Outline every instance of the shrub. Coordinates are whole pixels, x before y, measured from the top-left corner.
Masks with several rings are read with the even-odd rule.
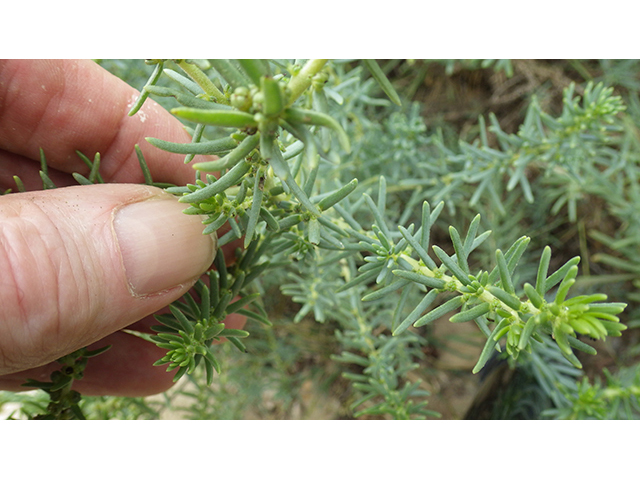
[[[219,231],[219,247],[239,238],[245,243],[231,266],[219,254],[208,280],[171,306],[171,315],[157,316],[156,335],[137,334],[167,350],[157,364],[175,371],[177,386],[160,399],[74,398],[57,410],[91,418],[155,418],[168,414],[194,418],[294,417],[391,418],[462,417],[465,412],[434,408],[425,398],[441,389],[442,378],[454,378],[437,360],[453,344],[450,336],[438,335],[435,326],[449,322],[466,335],[457,356],[473,352],[472,373],[458,376],[479,393],[466,404],[466,418],[636,418],[640,413],[637,397],[640,381],[632,332],[621,332],[638,325],[636,285],[640,282],[638,168],[639,152],[636,126],[640,110],[636,83],[623,82],[621,72],[638,69],[638,62],[570,62],[480,61],[365,61],[153,60],[143,69],[140,62],[104,61],[102,65],[142,90],[133,115],[148,95],[157,99],[192,130],[193,142],[181,145],[154,138],[146,139],[156,147],[185,155],[186,164],[197,154],[219,155],[216,161],[194,164],[194,184],[165,187],[185,204],[185,214],[205,214],[204,233]],[[482,95],[476,112],[466,110],[462,87],[473,89],[474,82],[493,88],[493,96]],[[244,331],[225,328],[224,318],[235,311],[251,320]],[[76,174],[79,183],[99,182],[98,163],[83,157],[94,169],[88,179]],[[56,381],[71,385],[72,379],[59,378],[48,384],[31,384],[46,391],[59,390]],[[589,359],[597,350],[605,353],[609,371]],[[473,373],[486,382],[500,380],[487,397]],[[26,416],[45,415],[30,403],[21,407]],[[317,397],[334,406],[330,412],[316,408]],[[154,181],[140,153],[147,184]],[[152,72],[146,83],[139,75]],[[579,77],[587,71],[593,82]]]

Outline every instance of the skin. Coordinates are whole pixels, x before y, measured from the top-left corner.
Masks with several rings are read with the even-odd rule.
[[[135,143],[141,147],[155,181],[182,185],[193,182],[194,176],[192,166],[183,164],[183,156],[162,151],[148,144],[143,138],[151,136],[174,142],[189,142],[190,138],[181,123],[149,98],[140,112],[131,118],[126,114],[140,93],[90,60],[1,60],[0,65],[0,190],[16,189],[13,175],[19,175],[28,191],[41,189],[40,171],[40,147],[45,149],[50,178],[59,187],[77,185],[71,174],[75,171],[88,176],[88,169],[77,155],[76,149],[91,158],[98,151],[101,155],[101,174],[106,183],[144,183],[134,148]],[[153,362],[162,357],[164,351],[150,343],[120,331],[105,333],[100,339],[87,337],[81,325],[70,329],[60,329],[56,341],[62,345],[83,346],[90,340],[90,349],[112,344],[110,351],[89,360],[83,379],[74,383],[74,389],[89,395],[143,396],[161,392],[171,387],[174,372],[165,372],[165,367],[152,367]],[[156,323],[151,314],[166,312],[165,306],[183,294],[188,286],[174,289],[170,294],[153,297],[134,309],[127,308],[131,299],[118,294],[109,299],[109,309],[122,312],[117,324],[149,333],[149,326]],[[22,390],[21,384],[28,378],[47,381],[51,372],[60,367],[56,362],[41,364],[22,359],[25,369],[0,376],[0,390]],[[228,328],[242,328],[245,318],[235,315],[227,319]],[[4,338],[12,338],[12,324],[2,325]],[[75,291],[62,285],[57,285],[61,295],[74,295]],[[227,262],[231,261],[234,244],[224,251]],[[0,344],[0,354],[10,348],[4,339]],[[50,349],[47,338],[39,340]],[[211,158],[195,158],[197,163]]]

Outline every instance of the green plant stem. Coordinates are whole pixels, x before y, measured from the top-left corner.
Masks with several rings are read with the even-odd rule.
[[[368,318],[364,316],[359,308],[352,308],[351,313],[356,321],[358,327],[357,331],[360,335],[360,339],[366,346],[366,348],[360,347],[361,352],[367,356],[371,365],[384,364],[385,361],[382,354],[381,349],[376,347],[374,339],[375,337],[371,324]],[[396,409],[394,416],[395,420],[410,419],[410,413],[407,411],[405,403],[400,400],[399,395],[395,388],[389,384],[387,377],[383,375],[378,376],[372,373],[372,378],[375,378],[384,391],[383,395],[388,403]]]
[[[309,60],[299,72],[294,76],[293,76],[288,85],[289,95],[287,106],[291,106],[295,101],[311,84],[313,76],[320,72],[328,60],[326,59],[317,59],[315,60]]]
[[[217,102],[222,104],[229,105],[229,101],[226,97],[212,82],[209,78],[200,68],[193,64],[191,64],[184,60],[177,61],[179,67],[193,79],[204,91],[208,95],[216,99]]]
[[[461,294],[465,294],[463,290],[461,290],[464,286],[461,282],[454,277],[444,275],[436,277],[436,275],[427,267],[420,265],[420,262],[402,253],[400,257],[408,263],[411,264],[415,272],[425,276],[442,280],[448,284],[454,283],[456,290]],[[486,289],[477,296],[482,301],[491,305],[495,305],[498,301],[500,304],[500,308],[508,312],[514,320],[512,323],[519,321],[523,323],[519,312],[507,305],[488,291]],[[535,315],[540,313],[541,311],[528,301],[522,301],[523,304],[526,304],[528,313]]]

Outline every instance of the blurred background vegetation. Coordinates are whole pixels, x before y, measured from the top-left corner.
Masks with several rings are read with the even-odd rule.
[[[521,262],[533,277],[541,249],[550,244],[558,266],[577,254],[582,257],[580,290],[607,292],[610,301],[630,303],[621,320],[630,327],[621,337],[597,342],[582,339],[596,347],[597,356],[578,355],[585,369],[578,372],[551,345],[544,345],[525,361],[515,365],[496,356],[479,375],[470,374],[485,341],[474,323],[452,324],[443,318],[392,347],[401,385],[418,383],[429,408],[421,414],[441,419],[635,418],[640,415],[637,398],[640,392],[638,284],[640,264],[636,226],[640,226],[640,192],[637,181],[640,176],[640,60],[380,60],[380,64],[402,99],[401,108],[389,102],[357,60],[332,63],[332,79],[325,89],[330,100],[340,107],[335,114],[348,129],[354,151],[340,158],[337,172],[345,182],[357,176],[361,189],[376,187],[380,174],[387,178],[387,210],[395,216],[389,222],[407,225],[420,213],[413,207],[432,194],[447,202],[433,234],[443,248],[450,243],[446,225],[466,227],[475,214],[482,213],[482,226],[495,232],[475,257],[479,265],[492,266],[491,252],[509,245],[523,234],[533,239]],[[88,418],[304,419],[399,418],[392,413],[366,409],[367,403],[353,381],[363,370],[345,360],[344,353],[384,354],[383,345],[390,345],[387,318],[394,298],[368,305],[358,303],[363,291],[341,296],[363,315],[357,318],[333,312],[336,283],[326,271],[285,271],[267,275],[261,282],[264,306],[274,326],[251,325],[246,354],[240,354],[228,344],[219,346],[223,371],[209,388],[197,377],[185,377],[168,393],[144,399],[86,397],[82,406]],[[563,173],[528,165],[526,173],[536,201],[529,204],[520,188],[498,191],[504,212],[500,214],[490,196],[473,199],[478,186],[471,181],[448,193],[440,180],[461,169],[454,159],[484,136],[490,148],[500,149],[496,130],[483,131],[492,113],[504,134],[519,134],[532,101],[554,119],[562,115],[566,90],[574,83],[576,96],[582,95],[590,82],[611,86],[627,108],[617,119],[617,129],[608,135],[606,156],[598,149],[593,174],[618,168],[609,185],[593,183],[589,173],[581,172],[583,183],[560,181]],[[19,417],[40,412],[47,400],[41,393],[19,394],[0,392],[0,402],[5,416]],[[140,90],[151,70],[143,61],[101,60],[102,66]],[[368,352],[349,342],[349,332],[365,329],[382,343]],[[313,278],[326,303],[318,302],[306,308],[305,300],[292,301],[292,296],[304,297],[304,288]],[[168,108],[175,106],[172,98],[153,98]]]

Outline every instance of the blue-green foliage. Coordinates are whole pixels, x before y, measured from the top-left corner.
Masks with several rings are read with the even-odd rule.
[[[401,108],[380,95],[379,83],[395,103],[397,97],[375,64],[335,61],[314,72],[304,94],[291,99],[302,70],[313,63],[256,60],[196,62],[150,61],[143,96],[158,98],[192,129],[193,142],[173,145],[160,139],[147,139],[156,147],[184,154],[187,164],[198,154],[217,154],[220,159],[197,165],[193,184],[168,188],[185,204],[185,213],[205,215],[204,233],[227,230],[219,238],[219,247],[242,238],[243,248],[235,264],[227,268],[219,254],[208,284],[198,282],[197,293],[172,304],[171,315],[158,316],[157,335],[145,337],[167,350],[160,361],[195,384],[184,391],[196,402],[189,411],[200,418],[220,418],[239,413],[224,410],[203,383],[211,383],[217,370],[220,398],[232,400],[240,382],[228,377],[218,358],[227,358],[229,347],[218,347],[212,342],[223,338],[242,351],[254,352],[256,360],[279,368],[243,384],[249,389],[267,388],[267,378],[282,387],[296,355],[276,339],[276,334],[259,331],[254,350],[238,339],[248,332],[225,329],[225,315],[236,312],[269,326],[264,297],[276,287],[300,307],[290,315],[297,329],[312,319],[334,333],[337,342],[332,357],[352,387],[349,404],[354,416],[419,419],[438,414],[427,408],[426,395],[415,375],[424,365],[424,349],[432,343],[428,326],[434,322],[475,322],[486,342],[473,371],[478,373],[496,353],[504,356],[520,373],[518,385],[494,411],[495,418],[536,418],[542,415],[564,418],[612,418],[637,416],[637,377],[609,376],[607,386],[579,379],[582,353],[596,354],[585,338],[603,339],[618,335],[627,327],[619,321],[626,303],[640,300],[632,289],[611,300],[599,292],[597,277],[577,275],[582,264],[606,266],[610,282],[640,281],[638,147],[634,122],[640,115],[636,81],[626,73],[638,64],[615,63],[604,77],[633,90],[626,101],[606,83],[573,84],[564,91],[561,113],[545,112],[534,95],[517,133],[506,133],[495,114],[478,120],[476,140],[453,142],[440,130],[430,130],[419,105],[405,99]],[[446,70],[492,68],[512,77],[515,66],[509,60],[443,61]],[[600,232],[588,216],[598,201],[598,214],[605,212],[619,223],[613,231]],[[562,238],[567,228],[579,233],[578,252]],[[589,246],[596,242],[610,249],[589,259]],[[90,178],[78,180],[89,184],[100,181],[96,157]],[[124,403],[121,408],[146,416],[144,406]],[[262,398],[260,390],[241,396],[247,405]],[[415,64],[419,79],[428,74],[429,62]],[[101,417],[100,403],[86,405]],[[43,166],[43,187],[50,188],[46,171]],[[116,62],[111,68],[127,70]]]

